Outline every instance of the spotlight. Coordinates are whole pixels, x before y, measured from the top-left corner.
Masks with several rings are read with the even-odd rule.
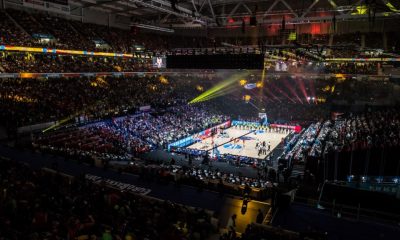
[[[160,83],[164,84],[168,84],[169,83],[168,79],[161,75],[159,78]]]
[[[243,86],[247,83],[247,80],[243,79],[242,78],[239,82],[240,85]]]
[[[246,103],[247,103],[251,100],[251,96],[249,95],[245,95],[243,98]]]
[[[363,183],[365,183],[367,179],[365,176],[364,177],[363,175],[361,179]]]
[[[347,177],[348,182],[351,182],[353,180],[354,176],[355,175],[351,175]]]

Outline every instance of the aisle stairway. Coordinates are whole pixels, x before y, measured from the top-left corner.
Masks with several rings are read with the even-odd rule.
[[[303,177],[304,175],[304,171],[305,167],[302,163],[301,165],[299,164],[294,164],[291,175],[292,178]]]

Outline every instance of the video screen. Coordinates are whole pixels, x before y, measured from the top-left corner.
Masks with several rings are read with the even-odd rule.
[[[275,71],[280,72],[286,72],[288,71],[288,67],[286,63],[282,61],[278,61],[277,63],[276,61],[275,70]]]
[[[166,57],[162,56],[156,56],[158,57],[153,57],[153,67],[158,68],[166,68]]]

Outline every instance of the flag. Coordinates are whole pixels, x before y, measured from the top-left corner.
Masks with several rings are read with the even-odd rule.
[[[333,31],[336,32],[336,13],[334,12],[333,18],[332,23],[333,21]]]

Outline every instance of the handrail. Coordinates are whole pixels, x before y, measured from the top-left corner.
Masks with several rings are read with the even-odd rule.
[[[391,213],[374,210],[358,207],[353,206],[344,204],[340,204],[341,211],[342,215],[344,213],[348,215],[353,215],[358,217],[361,216],[369,217],[373,217],[378,215],[382,217],[387,217],[393,219],[400,219],[400,215]],[[295,203],[303,205],[312,207],[316,207],[317,200],[308,198],[298,197],[300,196],[295,196]],[[331,209],[333,212],[337,206],[336,204],[329,202],[321,201],[320,199],[319,204],[319,205],[324,207],[326,209]],[[348,211],[345,210],[349,210],[353,212],[357,212],[357,214],[352,213]],[[365,214],[361,215],[360,214],[361,212]],[[314,200],[311,203],[310,200]],[[378,218],[384,220],[386,219]],[[302,201],[297,201],[300,200]]]

